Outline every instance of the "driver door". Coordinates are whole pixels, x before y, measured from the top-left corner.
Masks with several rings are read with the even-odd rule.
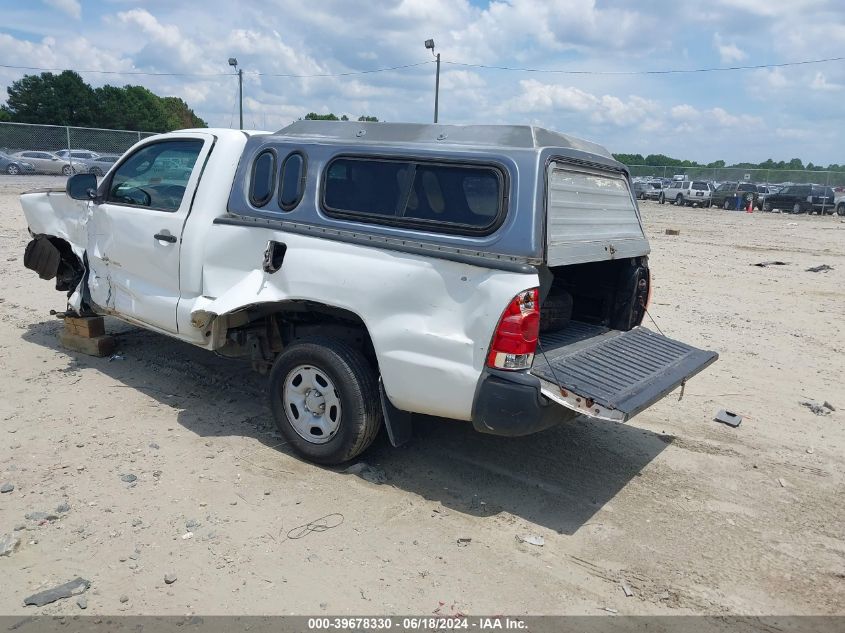
[[[96,202],[92,203],[88,229],[89,290],[94,303],[114,314],[173,334],[177,333],[176,309],[179,296],[179,271],[182,231],[189,213],[199,178],[214,141],[213,134],[185,133],[139,145],[122,160],[101,185]]]

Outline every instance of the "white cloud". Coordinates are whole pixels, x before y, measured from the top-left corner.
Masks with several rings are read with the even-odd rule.
[[[843,86],[840,84],[829,82],[824,72],[818,71],[810,84],[811,89],[819,91],[826,91],[828,92],[841,90]]]
[[[743,61],[748,57],[747,53],[741,49],[733,42],[725,42],[719,32],[715,32],[713,38],[714,46],[718,52],[723,63],[730,63]]]
[[[575,87],[556,84],[547,84],[532,79],[520,81],[521,94],[510,101],[505,107],[524,113],[552,112],[560,110],[585,114],[593,123],[608,123],[618,126],[630,125],[642,121],[656,113],[658,105],[654,101],[633,95],[626,101],[612,95],[598,96]]]
[[[76,19],[80,19],[81,15],[81,5],[79,0],[44,0],[45,4],[66,14]]]

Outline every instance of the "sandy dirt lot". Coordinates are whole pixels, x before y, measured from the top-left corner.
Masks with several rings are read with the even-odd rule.
[[[64,295],[21,265],[28,234],[16,194],[51,179],[0,179],[0,483],[12,483],[15,490],[0,495],[0,533],[20,538],[19,548],[0,559],[0,614],[80,613],[75,597],[41,608],[24,606],[23,597],[80,576],[91,581],[86,614],[377,614],[383,613],[600,614],[609,608],[623,614],[845,614],[845,225],[840,218],[686,209],[643,203],[655,286],[652,314],[665,334],[720,353],[720,361],[688,384],[682,401],[676,392],[626,425],[579,420],[532,437],[505,439],[479,435],[462,423],[419,419],[412,444],[394,450],[382,434],[362,459],[385,474],[384,484],[305,463],[291,454],[275,432],[263,394],[265,379],[237,363],[116,321],[107,324],[119,337],[119,359],[98,359],[64,351],[55,338],[62,324],[48,310],[64,310]],[[738,429],[712,421],[722,407],[746,416]],[[800,404],[804,400],[828,401],[839,410],[819,416]],[[544,537],[543,547],[517,542],[526,533]],[[299,529],[324,516],[330,530]],[[834,267],[827,273],[805,272],[819,263]],[[764,260],[783,260],[786,266],[754,267]],[[26,519],[36,512],[55,514],[56,519]],[[665,236],[666,228],[680,229],[680,236]]]

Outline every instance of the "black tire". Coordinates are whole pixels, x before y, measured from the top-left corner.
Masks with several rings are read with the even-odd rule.
[[[282,435],[299,454],[311,461],[323,464],[338,464],[352,459],[361,453],[372,443],[381,426],[382,412],[376,372],[360,352],[337,339],[318,337],[301,340],[287,347],[276,359],[269,378],[269,394],[275,421]],[[303,365],[312,366],[329,377],[333,383],[341,406],[341,414],[338,429],[329,441],[321,444],[311,442],[299,435],[288,418],[283,397],[285,382],[290,372]]]
[[[685,206],[685,202],[683,196],[679,194],[675,199],[675,205],[678,206]]]
[[[836,211],[839,216],[845,216],[845,202],[841,202],[836,206]]]
[[[9,175],[17,175],[20,173],[20,169],[17,164],[11,163],[7,166],[6,170]]]
[[[69,165],[65,165],[62,169],[62,175],[66,176],[70,176],[73,174],[73,170],[71,166]]]
[[[803,209],[800,203],[796,203],[793,205],[792,212],[794,214],[799,214],[803,212]]]
[[[771,212],[772,210],[770,203],[766,202],[765,201],[762,205],[762,209],[761,210],[765,212]]]
[[[730,203],[730,199],[728,198],[726,198],[723,204],[724,211],[725,210],[731,210],[732,208],[731,204]]]
[[[665,198],[664,194],[661,193],[658,200],[659,204],[663,205],[664,203],[665,205]]]

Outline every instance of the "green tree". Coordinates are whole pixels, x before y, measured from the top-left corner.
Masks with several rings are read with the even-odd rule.
[[[379,120],[377,117],[373,116],[362,115],[358,117],[357,121],[362,122],[378,122]]]
[[[58,75],[48,72],[37,75],[27,75],[11,84],[7,89],[8,94],[6,107],[13,121],[24,123],[46,123],[60,125],[92,126],[96,124],[94,91],[74,71],[64,71]]]

